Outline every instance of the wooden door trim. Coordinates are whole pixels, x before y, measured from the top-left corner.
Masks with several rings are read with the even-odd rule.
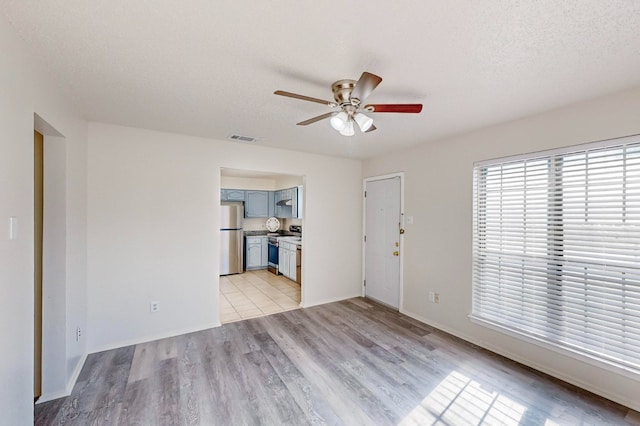
[[[42,395],[42,346],[43,336],[42,332],[43,304],[42,296],[43,284],[43,250],[44,198],[44,135],[34,130],[34,245],[34,384],[34,402]]]

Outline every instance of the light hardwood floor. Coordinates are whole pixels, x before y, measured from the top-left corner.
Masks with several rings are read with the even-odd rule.
[[[226,324],[218,328],[89,355],[71,396],[35,406],[36,425],[100,425],[294,425],[317,424],[348,425],[582,425],[633,424],[640,419],[637,413],[471,345],[366,299],[357,298],[345,301]]]

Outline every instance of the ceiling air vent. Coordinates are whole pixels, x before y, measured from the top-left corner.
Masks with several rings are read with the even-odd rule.
[[[258,142],[260,139],[252,137],[239,135],[237,134],[232,134],[228,136],[229,139],[237,141],[246,142]]]

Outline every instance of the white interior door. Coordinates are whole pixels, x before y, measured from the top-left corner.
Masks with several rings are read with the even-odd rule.
[[[400,292],[400,269],[399,246],[401,211],[401,181],[399,176],[386,179],[366,181],[365,213],[365,295],[392,307],[399,308]]]

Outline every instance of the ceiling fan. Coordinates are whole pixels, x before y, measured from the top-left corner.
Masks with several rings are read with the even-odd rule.
[[[296,124],[304,126],[329,118],[331,126],[345,136],[353,136],[355,132],[354,122],[362,132],[370,132],[377,129],[373,124],[373,119],[363,113],[420,113],[422,109],[422,104],[371,104],[363,105],[363,102],[380,83],[383,78],[368,72],[363,72],[358,81],[347,79],[335,81],[331,86],[335,102],[327,101],[320,99],[279,90],[274,92],[274,94],[322,104],[336,110],[323,114],[298,123]]]

